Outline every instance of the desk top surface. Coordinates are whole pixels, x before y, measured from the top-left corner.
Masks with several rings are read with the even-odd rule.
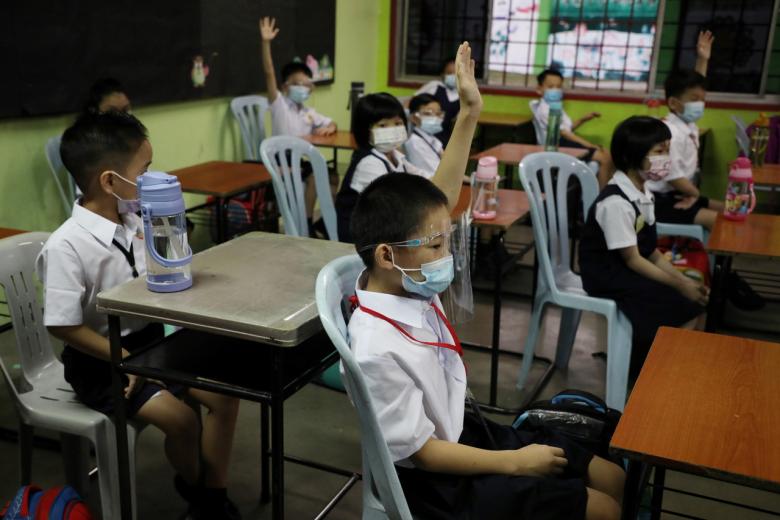
[[[622,455],[668,467],[780,492],[780,408],[777,403],[780,387],[780,344],[661,326],[611,442],[611,448]]]
[[[525,192],[517,190],[503,189],[499,189],[498,194],[499,203],[496,218],[491,220],[485,220],[475,219],[472,223],[475,227],[484,228],[507,229],[516,222],[529,214],[530,210],[528,198]],[[461,190],[458,202],[452,213],[453,217],[458,217],[468,208],[471,196],[471,186],[464,186]]]
[[[344,149],[357,149],[357,145],[351,132],[340,130],[329,136],[308,135],[303,137],[303,139],[317,146]]]
[[[514,114],[499,112],[481,112],[478,119],[479,123],[484,125],[505,126],[514,126],[531,121],[532,117],[529,115]]]
[[[528,155],[535,153],[544,151],[544,146],[540,145],[536,145],[509,143],[503,143],[471,156],[471,159],[477,160],[482,157],[487,156],[492,156],[496,157],[497,161],[504,164],[518,164]],[[560,147],[558,151],[579,158],[587,154],[589,150],[582,148],[578,148]]]
[[[753,166],[752,170],[754,183],[757,185],[780,185],[780,164],[765,164],[761,166]]]
[[[23,233],[26,233],[26,231],[10,228],[4,228],[0,227],[0,239],[6,238],[12,236]]]
[[[266,233],[253,232],[194,255],[192,265],[193,285],[190,289],[176,293],[155,293],[148,290],[144,276],[98,294],[98,309],[109,314],[136,317],[279,346],[296,346],[321,329],[314,296],[315,281],[320,270],[329,260],[356,252],[352,244]]]
[[[262,164],[224,161],[212,161],[179,169],[168,172],[172,175],[176,175],[181,183],[184,192],[201,194],[224,198],[243,192],[255,187],[271,182],[271,178],[266,168]]]
[[[710,236],[706,247],[711,252],[732,256],[741,255],[759,256],[775,258],[780,258],[780,215],[771,215],[754,213],[749,215],[745,221],[731,221],[719,214],[712,232]]]

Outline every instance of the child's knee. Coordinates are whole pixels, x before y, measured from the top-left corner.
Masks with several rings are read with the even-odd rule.
[[[163,428],[166,434],[171,436],[180,438],[193,436],[197,437],[199,429],[199,424],[197,416],[194,410],[184,402],[176,400],[176,404],[171,406],[169,412],[165,427]]]
[[[621,516],[621,507],[615,499],[604,493],[587,487],[587,493],[586,520],[619,520]]]

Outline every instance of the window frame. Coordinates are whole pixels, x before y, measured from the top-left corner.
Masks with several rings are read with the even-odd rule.
[[[406,41],[405,37],[408,20],[405,14],[409,0],[391,0],[390,33],[390,41],[388,65],[388,87],[418,88],[427,82],[437,79],[437,76],[408,75],[402,72]],[[746,94],[709,91],[707,97],[707,106],[713,108],[732,108],[736,109],[774,111],[780,110],[780,94]],[[597,91],[586,89],[567,89],[566,98],[572,100],[580,100],[642,104],[649,96],[664,97],[663,88],[656,89],[641,92]],[[488,94],[527,98],[538,96],[534,88],[493,85],[487,84],[483,78],[477,78],[482,94]],[[654,85],[657,78],[657,70],[663,26],[663,17],[667,0],[660,0],[653,51],[653,58],[648,80],[649,85]],[[768,37],[768,51],[765,56],[762,71],[761,90],[765,90],[776,26],[780,15],[780,0],[774,0],[773,16]],[[489,12],[485,46],[485,65],[483,73],[487,74],[487,57],[492,19],[490,10],[493,2],[487,0]]]

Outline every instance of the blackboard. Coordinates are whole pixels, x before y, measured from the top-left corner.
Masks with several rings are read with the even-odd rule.
[[[103,77],[114,77],[124,84],[134,106],[262,92],[265,88],[260,58],[259,18],[266,15],[275,17],[281,30],[272,47],[277,74],[283,64],[294,59],[302,60],[318,69],[317,83],[333,82],[335,39],[335,0],[186,0],[142,1],[116,0],[39,1],[9,0],[0,6],[0,112],[2,118],[59,114],[80,111],[92,82]],[[198,75],[196,62],[201,62],[208,71],[202,86],[203,74]]]

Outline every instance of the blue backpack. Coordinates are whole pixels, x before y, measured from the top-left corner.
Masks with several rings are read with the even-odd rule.
[[[43,491],[38,486],[28,485],[20,488],[14,497],[0,513],[0,519],[5,520],[90,520],[94,519],[86,504],[71,486],[59,486]]]

